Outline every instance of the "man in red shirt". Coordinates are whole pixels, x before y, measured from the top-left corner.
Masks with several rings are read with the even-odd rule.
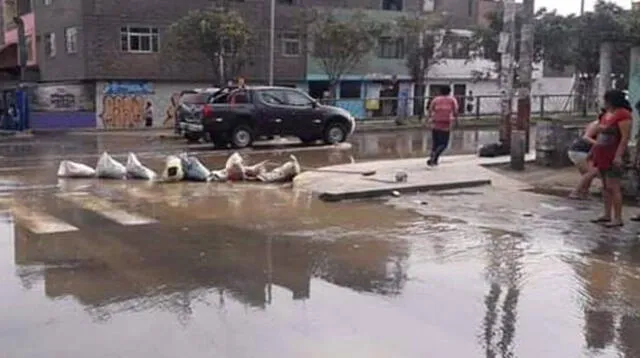
[[[429,117],[429,122],[432,127],[432,151],[430,157],[427,161],[427,166],[434,166],[438,165],[438,161],[440,156],[448,146],[452,124],[456,123],[458,114],[459,107],[456,99],[451,96],[451,89],[448,85],[441,89],[441,94],[433,99],[430,104],[428,109]]]
[[[622,216],[622,200],[621,179],[624,174],[623,159],[630,136],[632,119],[630,106],[623,91],[611,90],[604,94],[604,101],[606,112],[598,125],[596,142],[591,151],[593,165],[600,171],[604,185],[604,215],[591,222],[603,224],[607,227],[619,227],[623,225]]]

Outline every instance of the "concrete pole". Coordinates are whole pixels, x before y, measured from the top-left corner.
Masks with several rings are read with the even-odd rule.
[[[640,129],[640,114],[636,108],[635,110],[635,106],[640,100],[640,46],[635,46],[631,48],[630,55],[630,62],[629,85],[628,89],[629,91],[629,99],[634,110],[632,133],[631,140],[635,140],[635,136]],[[640,153],[640,146],[636,146],[636,153]]]
[[[604,105],[603,104],[603,97],[606,91],[611,89],[612,58],[613,47],[611,42],[605,42],[600,45],[600,60],[599,77],[598,92],[598,96],[597,100],[600,106]]]
[[[514,0],[506,0],[504,3],[503,19],[504,27],[500,37],[501,65],[500,82],[502,95],[501,108],[501,114],[502,124],[500,134],[500,140],[505,148],[510,148],[511,138],[511,121],[513,97],[513,92],[514,70],[513,72],[515,49],[515,40],[516,30],[515,26],[516,4]]]
[[[269,77],[268,79],[270,87],[274,85],[274,73],[275,51],[275,4],[276,0],[270,0],[270,37],[269,48],[270,46],[269,55]]]
[[[517,109],[517,116],[516,127],[511,136],[511,167],[515,170],[524,170],[525,162],[525,153],[528,152],[528,136],[530,128],[531,102],[531,87],[533,67],[534,33],[533,35],[534,0],[523,0],[523,14],[519,60],[519,83]]]

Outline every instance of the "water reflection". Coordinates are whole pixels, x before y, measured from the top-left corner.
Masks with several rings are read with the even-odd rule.
[[[600,243],[579,262],[574,263],[574,268],[584,282],[584,337],[587,349],[594,354],[616,348],[625,358],[640,357],[640,310],[640,271],[638,267],[640,260],[640,244],[634,244],[628,247],[616,245],[611,243]]]
[[[503,357],[514,357],[514,348],[513,344],[517,315],[516,309],[520,293],[520,280],[522,276],[522,260],[525,254],[524,241],[523,235],[518,233],[512,233],[499,230],[488,230],[487,257],[487,263],[486,274],[489,285],[489,291],[485,298],[486,313],[483,323],[483,339],[486,358]]]
[[[271,291],[273,285],[288,289],[293,300],[302,300],[311,298],[310,281],[315,277],[356,291],[387,295],[399,294],[406,281],[408,244],[396,235],[397,226],[416,219],[414,215],[388,208],[355,203],[341,207],[330,206],[306,196],[277,188],[259,190],[210,187],[204,191],[202,185],[169,185],[151,190],[144,185],[107,183],[87,190],[121,201],[122,207],[153,215],[164,224],[152,230],[142,227],[120,227],[107,224],[90,212],[47,197],[31,198],[34,204],[52,211],[82,230],[76,232],[43,236],[19,229],[15,242],[15,261],[26,287],[32,286],[34,280],[44,279],[46,296],[52,299],[72,297],[86,307],[95,319],[108,319],[117,312],[157,309],[175,313],[182,323],[188,321],[193,302],[200,302],[216,291],[223,305],[225,295],[251,307],[263,309],[272,303]],[[90,227],[100,227],[99,231],[91,231]],[[323,233],[320,228],[331,228]]]

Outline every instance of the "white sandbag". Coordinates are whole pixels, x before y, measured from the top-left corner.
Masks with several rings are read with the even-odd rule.
[[[171,182],[181,181],[184,177],[184,174],[182,166],[182,162],[180,158],[176,156],[170,156],[166,158],[165,167],[163,171],[162,178],[163,180]]]
[[[223,168],[222,170],[211,171],[208,181],[217,182],[224,182],[228,181],[228,177],[226,172]]]
[[[96,171],[92,168],[84,164],[65,160],[60,162],[59,168],[57,174],[58,177],[63,178],[90,178],[96,176]]]
[[[210,180],[211,171],[205,167],[199,159],[193,156],[188,156],[186,153],[180,156],[182,164],[184,175],[185,180],[202,182]]]
[[[146,167],[142,164],[134,153],[129,153],[126,164],[127,178],[132,179],[150,180],[154,180],[157,178],[157,174],[152,170]]]
[[[125,179],[127,175],[127,171],[125,166],[121,163],[112,158],[107,152],[104,152],[99,159],[96,168],[96,175],[98,178],[111,179]]]
[[[257,177],[260,181],[270,183],[282,182],[286,182],[290,181],[301,172],[301,168],[297,159],[295,156],[291,155],[290,160],[281,166],[276,168],[269,172],[261,174]]]
[[[244,180],[245,176],[244,167],[244,161],[240,155],[240,154],[236,152],[231,155],[227,160],[225,167],[225,171],[227,176],[227,180],[236,181]]]
[[[252,166],[248,166],[244,167],[244,171],[245,179],[250,180],[256,180],[258,176],[266,172],[266,165],[269,161],[263,161]]]

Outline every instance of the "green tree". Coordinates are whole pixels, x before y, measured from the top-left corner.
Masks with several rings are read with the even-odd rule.
[[[424,97],[426,90],[426,78],[431,67],[442,60],[437,51],[437,45],[446,33],[444,18],[438,15],[419,15],[415,16],[408,16],[398,19],[396,26],[397,31],[406,38],[406,65],[410,75],[416,85],[416,92],[415,97],[419,98]],[[422,108],[421,103],[418,108]]]
[[[307,36],[313,41],[313,57],[320,65],[328,78],[331,94],[335,99],[336,87],[343,75],[355,69],[372,50],[376,48],[378,39],[387,29],[389,25],[373,20],[361,11],[343,17],[330,12],[316,12],[309,24]]]
[[[252,36],[249,27],[239,13],[225,9],[210,8],[210,9],[192,11],[178,20],[169,27],[168,33],[167,47],[172,55],[178,59],[193,60],[195,56],[206,59],[209,63],[215,75],[216,84],[225,85],[227,80],[239,76],[244,68],[251,60],[250,52]]]

